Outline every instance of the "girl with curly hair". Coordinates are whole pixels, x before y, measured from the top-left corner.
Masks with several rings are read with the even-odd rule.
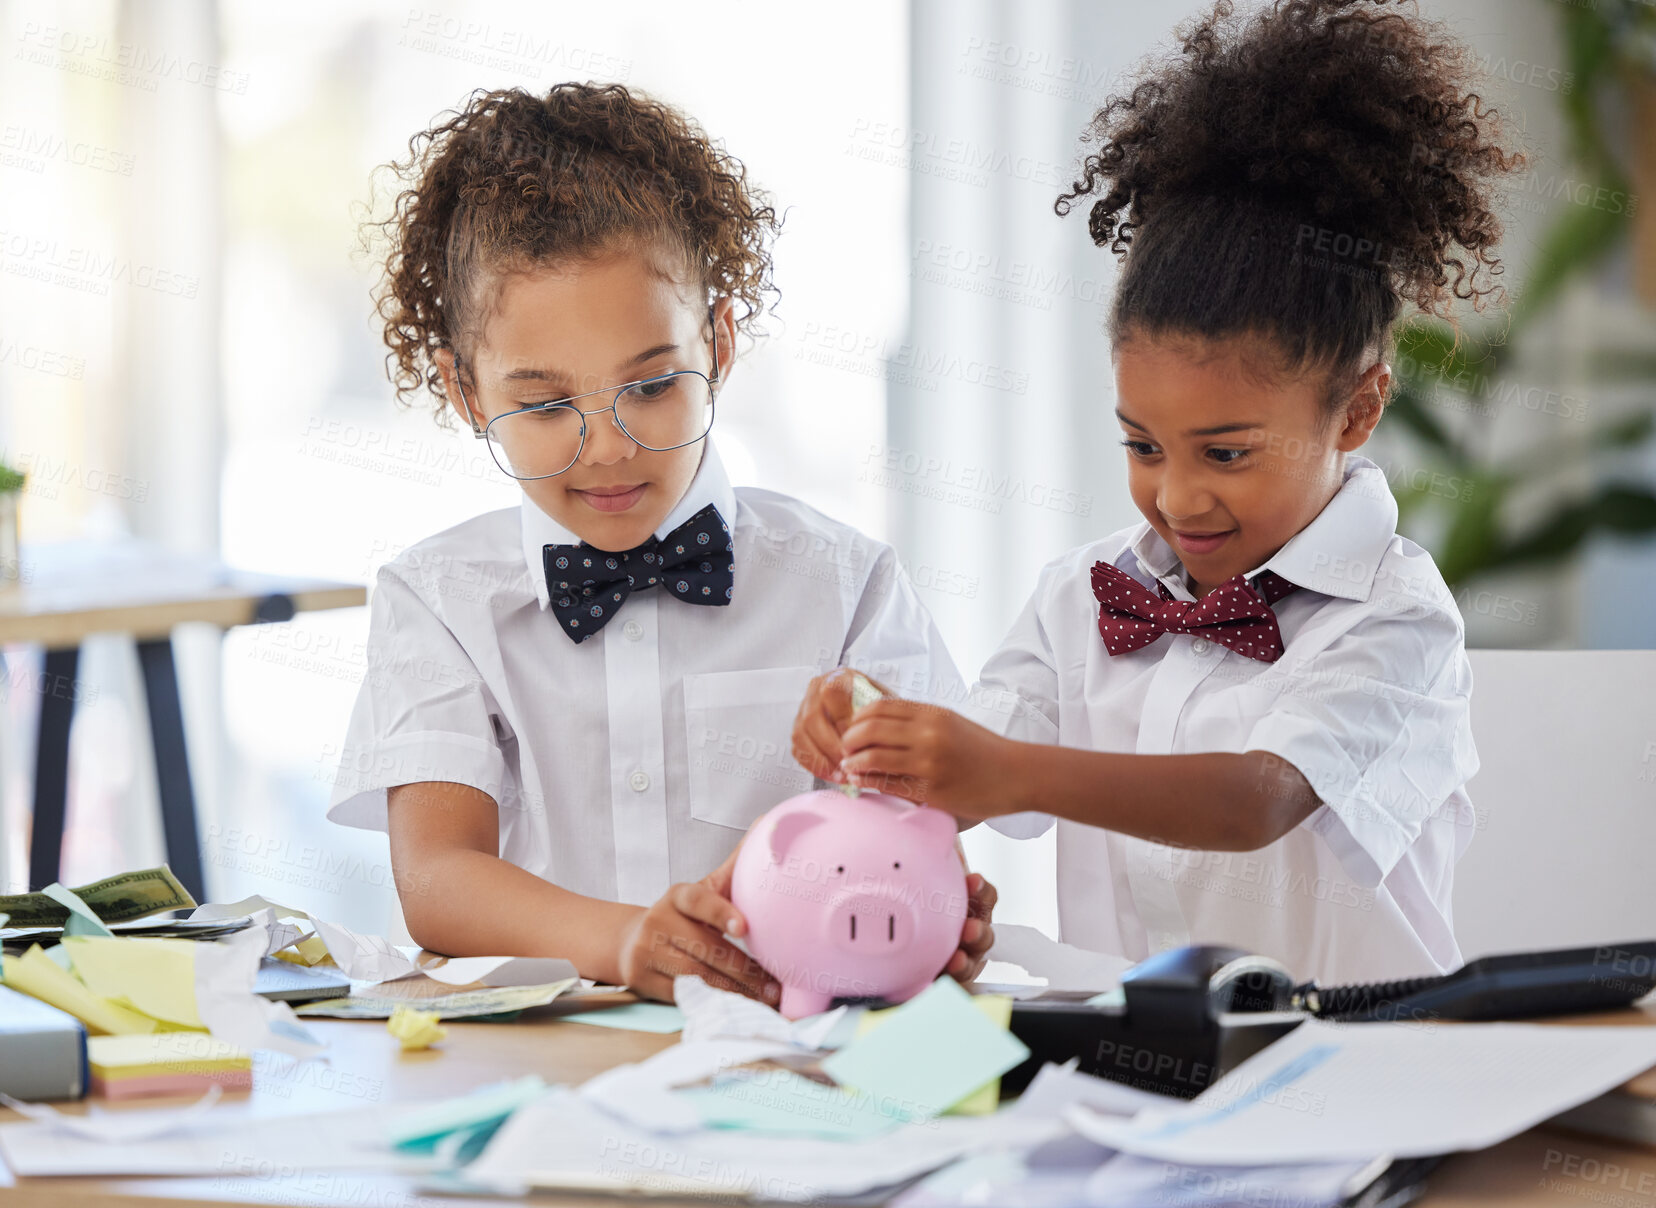
[[[624,87],[564,83],[539,96],[517,89],[483,92],[411,142],[392,215],[377,227],[389,245],[378,305],[397,393],[457,419],[523,489],[521,505],[470,519],[411,547],[381,569],[372,598],[367,674],[350,721],[329,818],[387,832],[404,917],[414,940],[437,953],[568,957],[583,976],[670,1001],[677,974],[775,1001],[779,986],[727,938],[746,926],[728,899],[730,860],[747,826],[769,806],[812,783],[787,757],[788,717],[814,672],[848,662],[879,666],[920,691],[960,692],[959,676],[893,550],[785,495],[731,485],[710,437],[719,393],[734,371],[736,335],[754,332],[769,304],[775,212],[749,184],[745,168],[677,111]],[[974,875],[972,912],[948,971],[972,977],[991,943],[992,887]]]
[[[1479,766],[1468,727],[1471,681],[1458,608],[1427,551],[1395,532],[1397,510],[1383,469],[1358,453],[1381,418],[1391,381],[1390,334],[1405,305],[1445,315],[1457,301],[1479,307],[1498,294],[1496,179],[1520,163],[1474,86],[1474,59],[1443,29],[1390,0],[1283,0],[1244,16],[1220,2],[1094,116],[1081,178],[1056,203],[1060,215],[1088,197],[1091,239],[1123,260],[1109,326],[1130,493],[1144,521],[1054,559],[981,679],[970,718],[900,699],[874,704],[845,724],[831,683],[813,682],[794,739],[804,761],[821,775],[909,778],[932,804],[1020,835],[1057,825],[1057,883],[1063,940],[1134,960],[1191,941],[1238,945],[1328,984],[1440,972],[1461,961],[1451,924],[1452,869],[1472,834],[1465,784]]]

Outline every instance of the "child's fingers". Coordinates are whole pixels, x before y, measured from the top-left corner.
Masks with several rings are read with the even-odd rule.
[[[838,763],[829,759],[821,753],[802,744],[796,744],[793,753],[797,763],[814,778],[832,783],[841,783],[845,779],[838,769]]]
[[[910,719],[902,717],[869,716],[865,714],[858,717],[839,739],[844,753],[842,763],[847,762],[856,753],[871,748],[907,748],[913,732]],[[868,706],[870,710],[877,706]]]
[[[727,900],[731,897],[734,865],[740,852],[740,844],[720,866],[708,874],[700,883]],[[731,936],[739,937],[745,934],[747,930],[745,920],[740,911],[732,907],[723,929],[724,933]]]
[[[961,983],[969,986],[981,973],[986,963],[981,955],[973,955],[964,950],[957,949],[944,969],[950,976]]]
[[[742,922],[740,915],[729,901],[704,882],[676,884],[670,892],[670,902],[681,917],[670,933],[671,943],[700,964],[728,979],[735,984],[721,986],[756,997],[763,997],[771,979],[753,959],[723,937],[737,933],[731,929]]]
[[[898,777],[910,776],[914,774],[917,762],[913,752],[908,748],[894,745],[880,744],[866,747],[846,757],[841,766],[848,776],[864,779],[875,776]]]
[[[994,933],[992,925],[986,921],[978,919],[968,919],[962,934],[960,949],[974,959],[985,957],[994,944]]]
[[[868,748],[848,758],[841,764],[849,782],[863,789],[868,789],[922,804],[930,802],[934,785],[927,777],[919,773],[919,757],[908,749],[881,746]]]
[[[991,916],[994,908],[998,901],[998,892],[994,885],[980,874],[971,874],[968,880],[969,887],[974,880],[978,883],[977,887],[969,889],[968,912],[970,918],[988,920]]]
[[[676,938],[664,934],[659,937],[661,941],[646,963],[645,969],[628,984],[628,988],[643,997],[669,1003],[674,1001],[674,978],[684,975],[696,975],[712,987],[755,997],[761,996],[745,983],[701,962],[687,948],[670,941]]]
[[[734,929],[744,926],[741,916],[730,900],[704,882],[674,884],[669,893],[671,904],[680,915],[711,928],[718,933],[734,935],[740,932]]]
[[[758,982],[734,978],[712,967],[693,963],[694,967],[686,971],[701,978],[705,983],[714,988],[742,995],[773,1006],[780,1000],[780,986],[767,978]]]
[[[753,959],[707,927],[699,927],[674,936],[675,944],[703,968],[692,970],[711,985],[773,1003],[778,996],[774,981]]]
[[[856,673],[847,668],[842,668],[820,681],[821,686],[818,698],[818,713],[833,731],[837,735],[849,721],[854,712],[853,689]]]
[[[843,754],[839,732],[818,712],[813,712],[801,719],[794,732],[793,752],[797,761],[815,776],[830,780]]]
[[[903,698],[889,697],[878,700],[866,705],[856,713],[856,721],[910,719],[919,715],[927,706],[920,702]]]
[[[627,988],[642,997],[669,1003],[674,1002],[673,979],[682,973],[696,972],[698,964],[688,954],[672,943],[669,936],[658,932],[653,936],[649,953],[643,962],[643,967],[627,981]]]

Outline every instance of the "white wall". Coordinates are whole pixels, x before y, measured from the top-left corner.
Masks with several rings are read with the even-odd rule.
[[[1656,881],[1651,863],[1656,854],[1656,651],[1513,651],[1473,650],[1473,731],[1482,767],[1468,785],[1477,831],[1455,875],[1455,930],[1466,959],[1494,952],[1656,938]]]

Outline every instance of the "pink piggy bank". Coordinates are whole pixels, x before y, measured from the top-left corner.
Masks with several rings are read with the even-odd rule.
[[[749,952],[782,986],[779,1010],[792,1020],[827,1009],[836,997],[874,997],[902,1003],[934,982],[959,944],[967,909],[966,873],[955,849],[957,826],[951,815],[875,792],[849,797],[833,789],[792,797],[769,810],[750,829],[733,868],[732,899],[747,921]]]

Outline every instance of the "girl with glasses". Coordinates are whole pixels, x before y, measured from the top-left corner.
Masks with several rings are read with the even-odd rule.
[[[711,436],[718,395],[733,370],[737,334],[755,333],[770,296],[774,213],[737,162],[677,111],[619,86],[560,84],[541,96],[518,89],[484,92],[412,141],[394,210],[382,228],[389,245],[379,309],[398,395],[456,417],[523,489],[520,506],[475,517],[415,545],[382,568],[372,597],[368,671],[352,716],[328,816],[343,824],[387,830],[405,921],[414,940],[437,953],[566,956],[584,976],[669,1001],[677,974],[774,1001],[778,985],[728,940],[746,926],[728,899],[730,860],[747,827],[768,807],[813,785],[789,757],[788,719],[807,682],[824,668],[853,663],[878,667],[924,694],[959,693],[958,673],[892,549],[788,496],[731,485]],[[973,876],[974,905],[948,972],[973,977],[989,948],[993,888]]]

